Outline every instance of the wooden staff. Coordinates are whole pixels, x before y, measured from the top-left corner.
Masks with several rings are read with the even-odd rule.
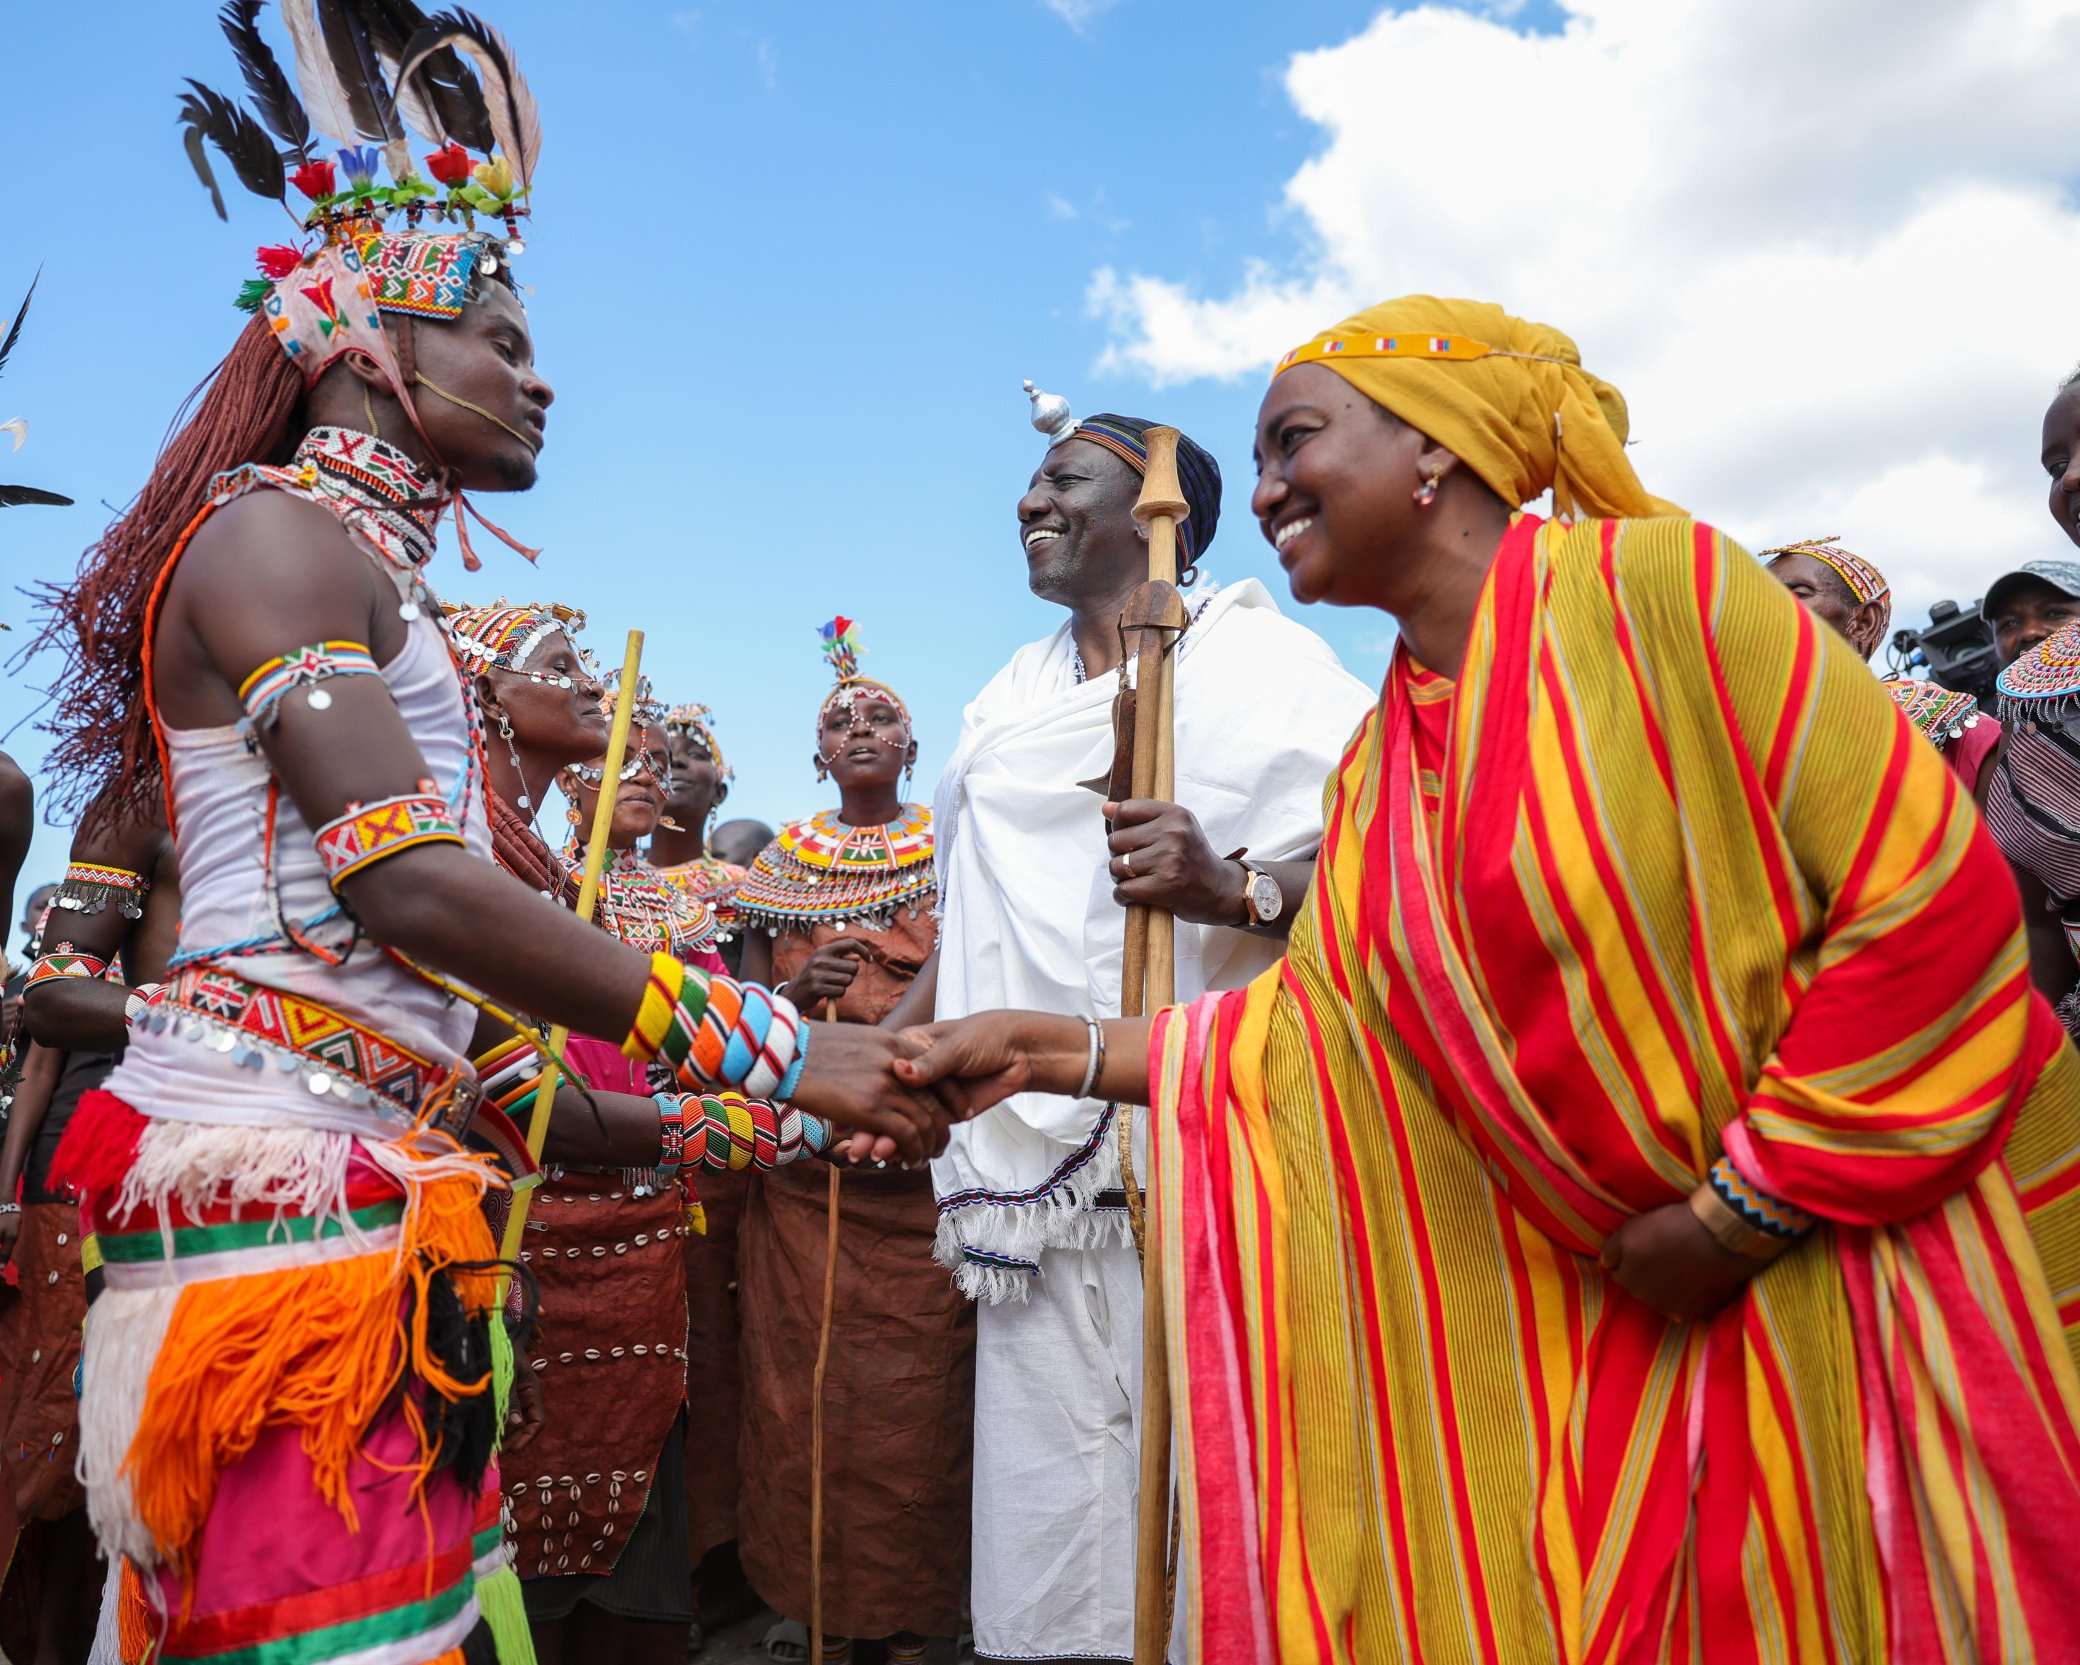
[[[636,699],[637,675],[645,634],[633,629],[628,635],[615,713],[602,769],[601,785],[592,820],[576,911],[578,919],[589,923],[594,913],[612,825],[619,777],[626,751]],[[569,1039],[568,1025],[557,1025],[551,1030],[526,1133],[530,1158],[538,1164],[544,1149],[554,1097],[560,1083],[561,1056]],[[515,1195],[501,1244],[500,1305],[504,1303],[513,1268],[517,1264],[534,1186],[527,1186]]]
[[[1147,469],[1133,516],[1148,531],[1149,580],[1130,597],[1122,618],[1123,637],[1136,663],[1133,709],[1132,796],[1168,802],[1175,797],[1174,648],[1186,625],[1185,607],[1177,589],[1176,526],[1187,510],[1176,470],[1177,429],[1154,426],[1146,431]],[[1122,1173],[1143,1266],[1144,1308],[1140,1454],[1135,1595],[1135,1665],[1163,1665],[1168,1641],[1167,1559],[1170,1494],[1171,1407],[1159,1235],[1146,1229],[1140,1189],[1133,1176],[1130,1113],[1121,1112]],[[1169,911],[1138,904],[1128,909],[1122,973],[1121,1015],[1143,1016],[1175,1001],[1175,919]]]
[[[840,1224],[840,1168],[832,1151],[828,1164],[826,1257],[822,1311],[812,1389],[810,1572],[811,1586],[810,1665],[819,1665],[823,1655],[823,1603],[825,1390],[832,1334]],[[824,1021],[837,1022],[836,1000],[825,1000]]]

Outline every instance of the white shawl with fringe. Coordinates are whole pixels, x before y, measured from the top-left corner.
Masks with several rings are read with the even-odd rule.
[[[1021,649],[966,710],[961,741],[938,786],[934,809],[942,913],[936,1015],[945,1019],[999,1006],[1117,1016],[1125,912],[1113,901],[1100,794],[1081,784],[1110,772],[1116,671],[1078,685],[1068,623]],[[1243,847],[1261,861],[1305,858],[1320,845],[1324,786],[1376,694],[1346,672],[1324,640],[1283,615],[1258,579],[1187,597],[1196,614],[1179,651],[1176,696],[1177,800],[1194,812],[1217,854]],[[1124,1214],[1091,1209],[1095,1196],[1122,1184],[1110,1105],[1025,1093],[955,1129],[947,1152],[932,1164],[940,1211],[936,1253],[968,1295],[985,1301],[1023,1298],[1040,1250],[1055,1246],[1087,1246],[1125,1236]],[[1178,925],[1176,994],[1181,1001],[1246,983],[1277,960],[1282,944],[1235,928]]]

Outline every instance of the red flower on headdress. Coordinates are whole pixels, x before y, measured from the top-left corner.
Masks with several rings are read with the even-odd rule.
[[[263,246],[256,251],[256,258],[261,269],[270,279],[278,281],[288,275],[302,264],[303,257],[301,252],[295,248],[287,246]]]
[[[441,149],[427,155],[425,159],[429,172],[442,185],[453,187],[466,183],[470,177],[474,164],[468,152],[461,144],[452,141]]]
[[[335,194],[335,164],[329,160],[317,159],[305,163],[289,175],[290,182],[309,198],[314,200]]]

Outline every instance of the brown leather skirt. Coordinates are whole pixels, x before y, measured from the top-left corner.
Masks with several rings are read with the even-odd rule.
[[[540,1293],[539,1326],[520,1364],[533,1370],[542,1390],[544,1425],[536,1439],[500,1462],[516,1546],[516,1569],[523,1581],[572,1575],[605,1578],[616,1566],[659,1478],[659,1460],[684,1403],[687,1348],[683,1205],[676,1184],[638,1198],[624,1175],[570,1170],[545,1179],[532,1208],[521,1258],[536,1278]],[[684,1474],[676,1462],[668,1483],[676,1489]]]
[[[969,1568],[976,1311],[931,1257],[937,1214],[931,1182],[925,1174],[850,1168],[842,1170],[837,1280],[825,1401],[824,1624],[830,1634],[872,1639],[903,1631],[951,1637],[962,1628]],[[739,1249],[742,1285],[745,1422],[740,1536],[743,1565],[758,1593],[790,1619],[809,1620],[811,1402],[826,1258],[826,1166],[804,1161],[762,1176],[745,1214]]]
[[[85,1505],[84,1493],[74,1474],[78,1429],[74,1374],[79,1359],[86,1304],[80,1257],[80,1226],[76,1207],[64,1201],[26,1204],[14,1256],[19,1281],[15,1289],[0,1288],[0,1495],[0,1546],[9,1545],[21,1524],[34,1520],[54,1520]]]
[[[710,1550],[738,1536],[739,1451],[742,1414],[738,1266],[740,1227],[754,1176],[747,1172],[697,1175],[694,1184],[705,1217],[706,1233],[691,1235],[684,1241],[689,1315],[687,1400],[689,1429],[697,1433],[685,1443],[690,1557],[696,1566]]]

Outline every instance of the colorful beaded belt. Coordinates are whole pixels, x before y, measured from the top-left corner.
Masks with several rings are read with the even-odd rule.
[[[468,1130],[483,1096],[467,1063],[436,1064],[315,1001],[250,982],[216,967],[188,966],[175,973],[164,998],[147,1009],[138,1024],[154,1033],[168,1033],[232,1057],[237,1065],[259,1072],[272,1068],[287,1076],[298,1076],[314,1098],[335,1097],[356,1108],[371,1109],[386,1120],[417,1126],[423,1121],[460,1140]]]

